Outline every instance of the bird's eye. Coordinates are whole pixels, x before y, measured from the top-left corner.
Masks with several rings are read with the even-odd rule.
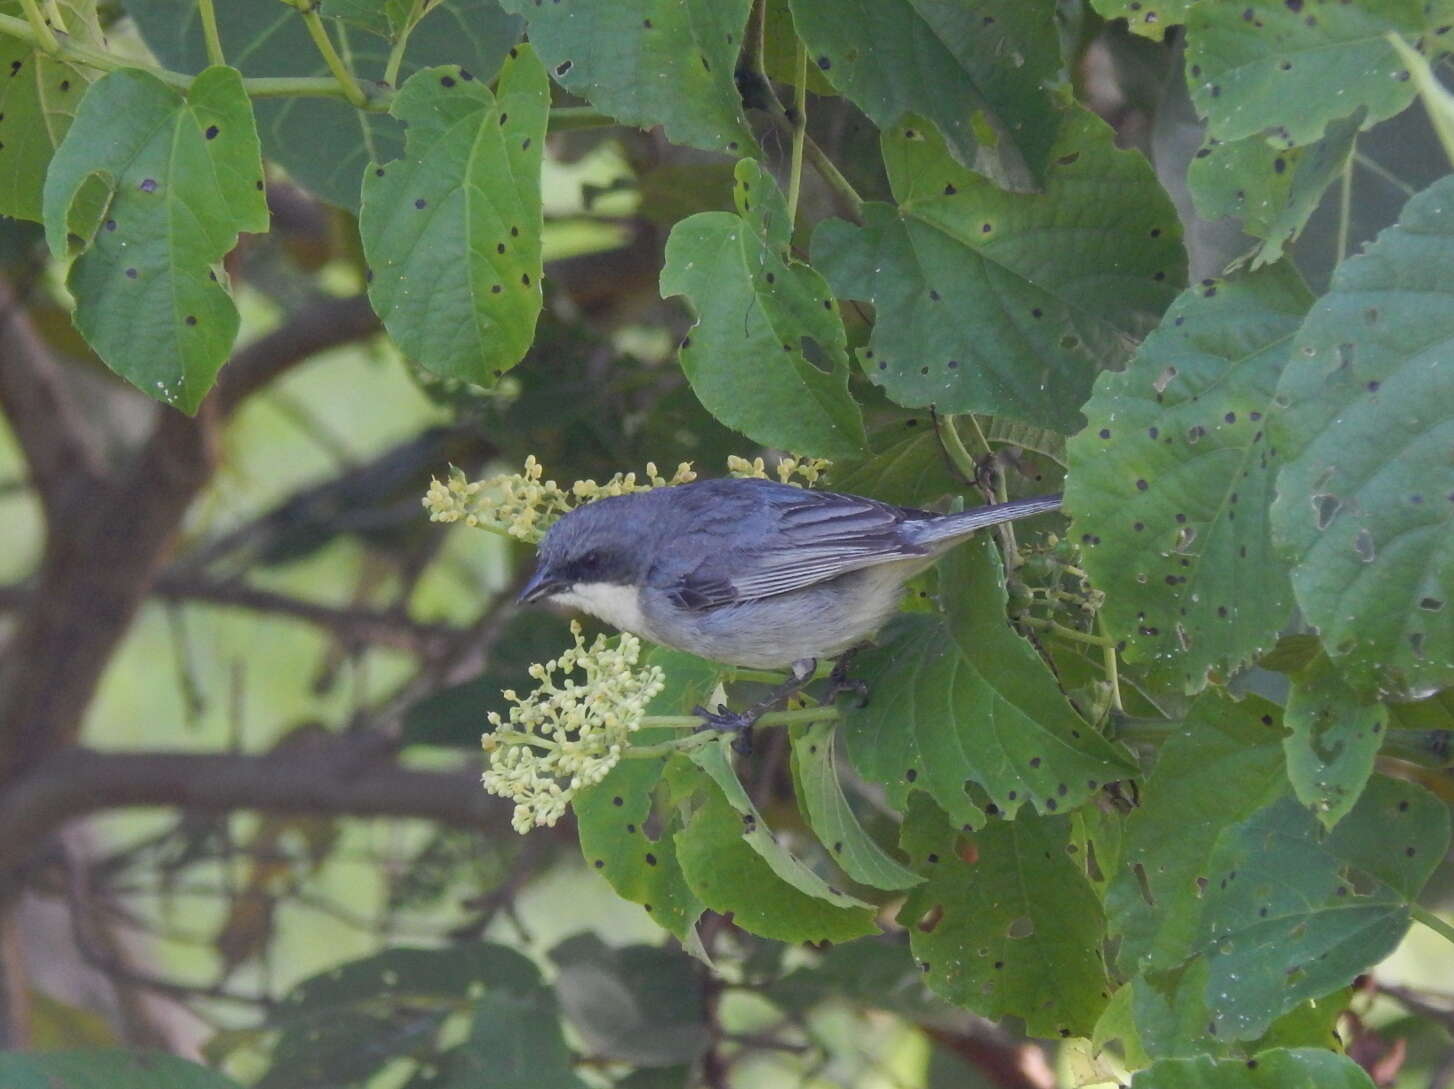
[[[592,550],[583,554],[578,561],[579,566],[584,570],[594,570],[599,566],[601,559],[600,551]]]

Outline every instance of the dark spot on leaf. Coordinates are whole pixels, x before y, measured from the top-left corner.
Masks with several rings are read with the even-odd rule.
[[[197,317],[193,315],[187,315],[184,320],[186,325],[191,326],[195,326],[198,321]]]
[[[531,280],[528,273],[522,273],[521,280],[522,285],[529,287],[531,284]]]
[[[829,57],[825,56],[820,56],[817,60],[818,67],[825,71],[831,68],[831,61]]]
[[[604,861],[600,859],[594,860],[594,867],[597,869],[602,869],[604,866]]]
[[[215,125],[211,125],[205,130],[204,135],[207,140],[212,140],[218,135],[220,131],[219,127]]]
[[[104,225],[104,229],[108,231],[116,231],[117,225],[114,219],[107,219]]]
[[[1148,482],[1144,479],[1138,479],[1136,482],[1136,488],[1140,491],[1144,491],[1148,490],[1149,486]]]
[[[957,193],[956,187],[951,183],[947,183],[944,187],[943,194],[946,196],[951,196]]]
[[[568,59],[563,61],[555,67],[554,72],[557,77],[564,77],[570,71],[573,66],[573,62]]]
[[[135,267],[125,269],[125,277],[135,279],[138,277],[138,271]]]
[[[1101,428],[1098,434],[1100,438],[1104,440],[1110,439],[1111,435],[1111,431],[1107,428]]]
[[[440,84],[446,88],[450,88],[456,85],[456,81],[454,77],[447,75],[445,75],[440,78]]]
[[[497,294],[501,293],[502,289],[502,285],[498,284],[493,284],[490,289],[492,294]]]
[[[645,861],[649,866],[653,866],[657,865],[657,861],[656,856],[652,853],[647,853],[645,856]]]
[[[908,782],[915,782],[918,776],[918,772],[915,769],[911,768],[905,772],[905,777]]]
[[[151,193],[156,191],[158,184],[155,179],[149,178],[145,178],[139,183],[138,188],[141,192]]]
[[[417,198],[414,203],[415,208],[421,210],[427,206],[427,201],[423,198]]]

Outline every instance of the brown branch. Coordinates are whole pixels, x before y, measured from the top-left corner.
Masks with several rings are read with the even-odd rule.
[[[104,752],[78,747],[63,750],[38,763],[0,795],[0,872],[27,864],[65,822],[111,808],[170,807],[212,814],[244,810],[324,816],[416,818],[503,836],[509,835],[509,805],[483,792],[477,773],[412,770],[373,756],[373,739],[346,734],[261,755],[166,752]]]

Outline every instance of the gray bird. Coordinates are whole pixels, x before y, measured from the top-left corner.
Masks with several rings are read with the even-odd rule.
[[[716,479],[598,500],[568,513],[552,526],[539,546],[539,566],[518,597],[521,603],[551,601],[586,611],[617,628],[658,643],[726,664],[767,669],[790,666],[794,677],[775,697],[797,689],[812,676],[818,659],[839,656],[867,640],[896,612],[905,582],[978,529],[1056,509],[1062,504],[1059,494],[1023,499],[947,515],[900,507],[853,495],[809,490],[758,479]],[[712,715],[714,725],[745,725],[739,721]]]

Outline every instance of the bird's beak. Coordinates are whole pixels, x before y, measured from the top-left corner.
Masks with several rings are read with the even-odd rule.
[[[540,565],[515,599],[517,604],[529,604],[539,601],[565,589],[565,584],[553,576],[545,565]]]

